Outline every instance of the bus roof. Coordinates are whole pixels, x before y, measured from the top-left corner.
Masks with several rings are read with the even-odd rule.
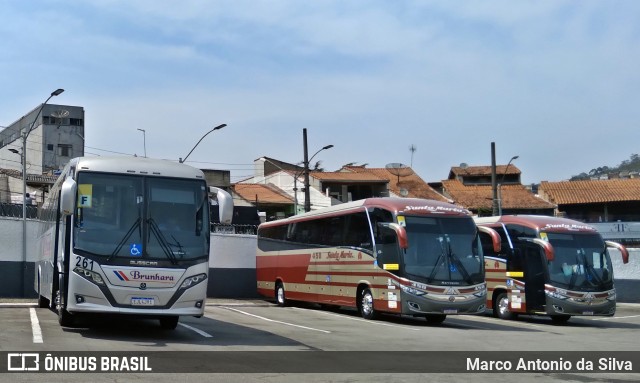
[[[204,179],[204,175],[202,171],[191,166],[167,160],[155,159],[140,157],[112,156],[101,156],[99,157],[81,157],[75,158],[70,161],[70,166],[75,166],[76,171],[88,170],[92,171],[101,172],[144,175],[149,176]]]
[[[597,232],[596,228],[581,222],[565,218],[547,216],[533,215],[504,215],[502,216],[498,216],[475,218],[474,219],[477,224],[491,224],[495,223],[510,224],[516,224],[531,228],[539,231],[550,232],[565,232],[569,231],[574,232]]]
[[[466,209],[456,205],[438,201],[432,200],[413,198],[403,198],[383,197],[381,198],[371,198],[349,202],[305,213],[279,220],[263,223],[262,225],[275,225],[286,224],[293,221],[306,220],[318,217],[327,216],[339,215],[375,207],[385,209],[396,214],[419,215],[426,215],[471,216],[471,213]]]

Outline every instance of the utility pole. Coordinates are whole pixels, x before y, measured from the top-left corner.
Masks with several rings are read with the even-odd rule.
[[[307,145],[307,130],[305,127],[303,130],[303,137],[304,159],[304,187],[305,203],[304,208],[305,206],[305,212],[309,212],[311,209],[310,197],[309,174],[308,146]]]
[[[493,194],[492,201],[492,215],[497,217],[498,213],[498,202],[496,172],[496,161],[495,146],[495,142],[491,142],[491,171],[492,193]]]

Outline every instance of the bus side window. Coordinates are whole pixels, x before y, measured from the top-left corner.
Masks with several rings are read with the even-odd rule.
[[[392,229],[378,226],[376,241],[377,259],[377,263],[380,268],[384,268],[384,264],[391,264],[400,265],[400,250],[397,239],[396,233]],[[388,270],[393,273],[397,273],[397,270]]]
[[[494,252],[493,246],[493,242],[491,236],[487,233],[483,232],[479,232],[479,235],[481,243],[484,256],[496,256],[499,254]]]

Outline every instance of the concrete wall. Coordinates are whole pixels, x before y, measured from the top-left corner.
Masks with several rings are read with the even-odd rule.
[[[256,291],[257,285],[256,280],[255,261],[257,240],[255,235],[234,235],[211,233],[210,269],[208,289],[208,296],[223,298],[253,298],[258,296]]]
[[[210,272],[208,286],[208,296],[213,297],[257,298],[255,266],[256,235],[231,235],[211,233],[210,260]],[[22,219],[16,218],[0,217],[0,297],[23,297],[23,288],[28,297],[36,297],[33,289],[34,267],[37,249],[35,239],[39,231],[40,222],[27,219],[27,264],[22,264]]]
[[[255,264],[256,242],[256,235],[232,235],[216,233],[211,233],[210,275],[208,286],[208,296],[213,297],[240,298],[257,298]],[[30,296],[36,296],[32,291],[33,281],[33,270],[35,258],[36,246],[33,240],[29,240],[27,248],[28,254],[26,267],[21,263],[22,255],[21,241],[22,235],[22,223],[20,219],[0,217],[0,282],[0,297],[20,297],[22,293],[21,279],[24,272],[25,278],[25,291],[29,292]],[[630,249],[630,261],[626,265],[622,263],[621,255],[615,250],[611,250],[611,254],[615,277],[615,281],[619,302],[631,302],[640,303],[640,249]],[[27,220],[28,239],[36,238],[39,222]]]

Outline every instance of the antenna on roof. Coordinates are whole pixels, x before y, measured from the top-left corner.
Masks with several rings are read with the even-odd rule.
[[[414,154],[417,150],[417,148],[413,143],[409,148],[409,149],[411,153],[411,161],[410,166],[413,167],[413,158]]]
[[[398,176],[397,183],[401,182],[400,181],[400,177],[408,176],[412,174],[413,174],[413,170],[411,168],[404,164],[400,163],[390,163],[386,165],[385,166],[385,167],[389,173]]]

